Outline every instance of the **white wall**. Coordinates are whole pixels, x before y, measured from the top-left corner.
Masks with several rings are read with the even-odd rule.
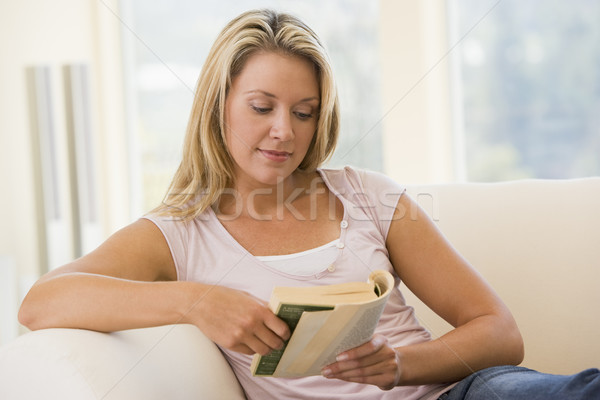
[[[382,73],[384,117],[382,121],[383,132],[384,170],[390,177],[405,184],[450,182],[460,178],[455,166],[450,97],[450,44],[445,2],[434,0],[404,1],[380,0],[381,69]]]
[[[100,187],[103,221],[103,237],[129,221],[128,185],[126,164],[127,144],[125,136],[121,78],[120,23],[105,4],[117,11],[116,1],[74,0],[22,0],[17,2],[0,2],[0,103],[0,181],[2,185],[0,200],[0,256],[13,260],[17,267],[18,295],[22,296],[41,271],[42,258],[38,253],[37,220],[31,130],[25,68],[34,65],[47,65],[51,67],[58,149],[61,197],[65,200],[62,207],[66,210],[70,207],[65,143],[65,116],[61,70],[63,65],[71,63],[87,63],[91,66],[92,94],[92,119],[97,141],[97,155]],[[69,232],[60,241],[70,242]],[[8,317],[0,314],[0,323]],[[111,191],[106,190],[110,181]],[[0,343],[6,338],[0,337]]]

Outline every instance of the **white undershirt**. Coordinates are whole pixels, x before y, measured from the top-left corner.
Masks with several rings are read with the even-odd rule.
[[[339,239],[333,241],[319,247],[296,253],[283,255],[265,256],[258,256],[255,258],[272,268],[285,273],[301,276],[310,276],[319,273],[332,266],[336,259],[339,251],[338,247]]]

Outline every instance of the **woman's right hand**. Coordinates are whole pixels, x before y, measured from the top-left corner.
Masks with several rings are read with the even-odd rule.
[[[264,355],[275,349],[280,349],[289,337],[290,333],[287,324],[276,316],[267,306],[265,302],[245,292],[221,286],[198,285],[200,290],[195,297],[191,299],[192,304],[183,313],[183,321],[197,326],[208,337],[219,345],[227,349],[247,354],[252,354],[256,353]]]

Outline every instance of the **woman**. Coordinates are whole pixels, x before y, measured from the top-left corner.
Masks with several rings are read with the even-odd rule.
[[[427,217],[398,185],[381,175],[353,169],[329,170],[318,168],[334,150],[338,132],[338,101],[330,67],[319,39],[307,26],[292,16],[264,10],[245,13],[228,24],[216,40],[200,76],[188,129],[183,158],[162,207],[113,235],[95,251],[42,277],[32,288],[21,306],[19,320],[29,328],[70,327],[109,331],[176,323],[194,324],[221,347],[249,398],[312,398],[401,399],[472,398],[531,398],[531,393],[547,393],[569,384],[573,391],[559,398],[578,398],[583,389],[573,384],[589,378],[595,382],[584,387],[598,394],[598,370],[591,370],[574,377],[552,377],[516,367],[485,368],[522,362],[524,345],[513,317],[495,293],[451,247]],[[323,376],[294,379],[252,378],[249,367],[252,353],[266,354],[281,347],[290,335],[288,327],[265,306],[273,286],[306,286],[365,280],[371,269],[387,269],[456,329],[435,340],[420,326],[396,286],[372,340],[339,356],[337,362],[323,368]],[[417,218],[403,218],[407,210],[417,210]],[[519,387],[505,384],[518,379]]]

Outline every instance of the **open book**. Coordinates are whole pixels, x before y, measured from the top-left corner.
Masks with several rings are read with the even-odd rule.
[[[292,334],[283,349],[275,350],[264,356],[256,354],[252,360],[251,371],[256,376],[296,377],[320,374],[323,367],[335,361],[336,356],[342,352],[365,343],[372,337],[388,297],[394,285],[394,279],[388,271],[378,270],[371,273],[367,282],[353,282],[326,286],[306,287],[275,287],[269,303],[271,310],[287,323]]]

